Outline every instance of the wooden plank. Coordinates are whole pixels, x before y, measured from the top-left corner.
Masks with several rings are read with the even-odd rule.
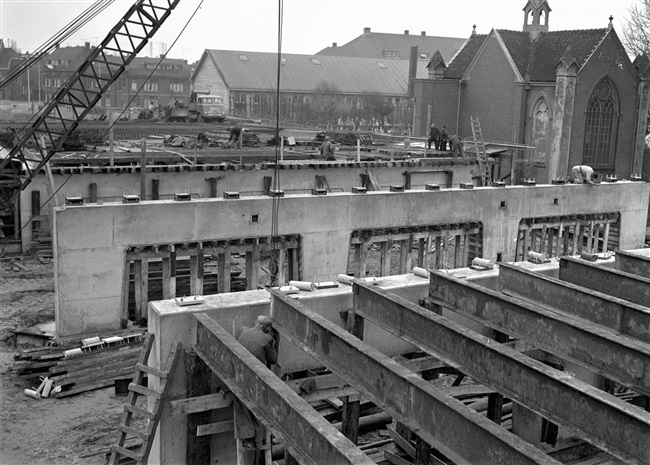
[[[218,255],[218,293],[226,293],[230,292],[230,286],[231,282],[230,278],[231,266],[231,258],[230,249],[228,248],[224,253]]]
[[[380,249],[380,276],[390,276],[390,261],[391,255],[390,251],[391,247],[390,246],[389,241],[381,242]]]
[[[259,273],[260,251],[259,243],[256,240],[251,251],[246,253],[246,268],[247,290],[257,290],[259,282]]]
[[[399,456],[394,453],[387,450],[384,451],[384,456],[386,460],[395,465],[413,465],[413,462],[407,460]]]
[[[391,426],[387,426],[388,433],[395,443],[400,447],[411,457],[415,457],[415,447],[408,441],[396,432],[396,430]]]
[[[84,386],[75,387],[69,390],[59,392],[54,395],[57,398],[61,398],[70,396],[89,391],[103,388],[115,385],[114,384],[114,380],[102,380],[95,383],[83,385]]]
[[[409,271],[408,267],[408,263],[410,251],[409,246],[409,240],[399,240],[400,251],[399,274],[405,274]]]
[[[162,262],[161,266],[162,270],[162,284],[163,300],[169,300],[171,297],[170,287],[171,283],[170,281],[171,277],[171,263],[169,255],[162,257]]]
[[[161,393],[147,387],[134,383],[130,383],[128,387],[130,391],[136,392],[141,395],[153,398],[154,399],[160,399]]]
[[[203,436],[207,436],[227,432],[234,431],[234,419],[229,421],[224,421],[216,423],[212,423],[198,426],[196,431],[196,435],[200,437]]]
[[[177,270],[176,251],[174,246],[170,246],[170,264],[169,287],[169,299],[172,299],[176,297],[176,290]]]
[[[121,327],[125,327],[128,325],[129,317],[129,297],[130,279],[130,275],[131,261],[125,260],[123,271],[122,284],[122,301],[121,316]]]
[[[217,409],[232,407],[233,397],[231,393],[218,393],[177,400],[173,400],[169,402],[171,407],[170,414],[172,416],[202,412]]]

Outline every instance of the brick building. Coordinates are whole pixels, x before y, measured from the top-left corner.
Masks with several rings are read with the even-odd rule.
[[[438,56],[429,63],[429,78],[416,80],[414,87],[418,105],[416,117],[416,134],[426,134],[428,121],[447,126],[450,134],[458,133],[462,138],[471,136],[470,116],[479,117],[485,140],[521,143],[535,148],[523,154],[515,171],[516,177],[533,177],[544,182],[566,175],[573,165],[587,164],[606,174],[616,174],[620,177],[642,172],[644,139],[647,121],[650,84],[650,64],[646,55],[631,62],[611,23],[604,29],[549,31],[549,17],[551,10],[546,0],[529,0],[524,7],[525,19],[522,31],[493,30],[487,35],[472,34],[458,54],[447,64]]]

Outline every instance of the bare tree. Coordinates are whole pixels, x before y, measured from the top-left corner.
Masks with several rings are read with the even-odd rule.
[[[628,52],[634,55],[639,55],[643,53],[650,53],[650,0],[639,0],[639,4],[632,5],[628,11],[629,16],[626,21],[623,31],[623,42]]]

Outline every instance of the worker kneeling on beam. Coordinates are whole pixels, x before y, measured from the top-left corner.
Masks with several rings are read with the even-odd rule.
[[[276,346],[277,332],[273,329],[271,319],[263,315],[259,315],[252,326],[244,326],[237,341],[250,352],[268,368],[277,363],[278,359]],[[234,404],[236,419],[237,437],[242,440],[245,448],[254,448],[258,449],[262,447],[265,430],[263,426],[246,406],[236,398]]]
[[[572,168],[571,175],[571,182],[579,184],[599,185],[601,182],[601,178],[602,176],[597,173],[595,173],[592,167],[585,165],[577,165]]]

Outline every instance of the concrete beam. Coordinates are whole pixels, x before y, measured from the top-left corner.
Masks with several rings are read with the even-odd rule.
[[[544,463],[557,463],[541,451],[526,443],[452,398],[441,393],[428,382],[295,300],[272,289],[271,316],[277,329],[304,350],[330,369],[395,418],[406,425],[426,441],[457,463],[514,463],[521,464]]]
[[[196,351],[203,360],[261,422],[282,440],[283,444],[300,463],[310,464],[331,463],[372,465],[374,462],[369,458],[268,369],[219,325],[206,314],[195,314],[198,321]]]
[[[618,270],[628,273],[637,275],[646,278],[650,278],[650,253],[650,249],[644,249],[645,255],[641,253],[642,251],[635,252],[633,251],[617,251],[615,257],[615,263]]]
[[[596,291],[587,289],[540,273],[536,273],[515,265],[500,263],[499,267],[498,288],[501,292],[533,303],[537,303],[561,312],[567,313],[613,330],[618,333],[650,343],[650,309],[646,307]]]
[[[650,278],[645,278],[592,263],[581,259],[570,257],[561,257],[559,267],[559,279],[597,291],[606,289],[608,294],[644,306],[650,306]]]
[[[647,395],[650,395],[650,345],[627,338],[619,337],[613,333],[602,328],[524,301],[467,281],[450,277],[440,272],[431,270],[431,280],[430,297],[456,312],[469,317],[500,331],[526,341],[559,357],[573,362],[608,378],[612,378]]]
[[[650,443],[646,440],[650,435],[650,414],[638,409],[631,409],[627,404],[591,386],[478,334],[458,324],[381,289],[369,286],[364,282],[354,280],[355,310],[374,323],[447,362],[460,367],[461,371],[540,414],[562,425],[592,443],[629,463],[643,464],[650,462]],[[474,299],[468,298],[467,305],[473,305]]]

